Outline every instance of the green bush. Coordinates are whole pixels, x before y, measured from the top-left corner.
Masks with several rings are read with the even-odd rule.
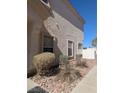
[[[81,64],[82,54],[77,54],[76,57],[77,65],[80,65]]]
[[[60,73],[57,78],[63,82],[67,82],[71,83],[77,79],[81,77],[80,72],[72,67],[70,65],[68,60],[68,56],[64,55],[60,55],[59,57],[60,63],[60,67],[62,68]],[[64,67],[64,68],[63,69],[63,67]]]
[[[34,56],[33,59],[33,63],[37,71],[37,74],[44,75],[47,71],[48,73],[48,71],[53,65],[55,61],[55,54],[53,53],[47,52],[45,52]]]
[[[68,56],[64,55],[61,55],[59,56],[60,64],[64,65],[62,64],[68,64]]]
[[[68,59],[68,56],[64,55],[60,55],[59,57],[60,63],[60,67],[64,67],[64,68],[66,71],[69,70],[70,67]]]
[[[77,54],[76,56],[77,66],[87,67],[86,62],[87,61],[83,59],[82,54]]]

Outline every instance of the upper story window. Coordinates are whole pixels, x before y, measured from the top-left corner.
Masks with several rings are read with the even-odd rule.
[[[48,0],[41,0],[44,2],[47,4],[48,4]]]
[[[50,8],[49,0],[40,0],[42,3]]]

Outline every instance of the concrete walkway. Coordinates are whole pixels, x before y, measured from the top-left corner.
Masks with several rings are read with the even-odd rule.
[[[97,93],[97,67],[96,66],[92,68],[90,72],[86,75],[78,85],[73,89],[72,93]]]
[[[27,79],[27,93],[50,93],[48,92],[42,88],[37,84],[30,79]]]
[[[37,86],[39,85],[35,83],[31,80],[29,79],[27,79],[27,80],[27,91]]]

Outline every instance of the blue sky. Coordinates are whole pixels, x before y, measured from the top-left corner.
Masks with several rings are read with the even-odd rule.
[[[84,26],[84,37],[83,46],[86,47],[90,47],[91,45],[92,38],[93,40],[96,36],[97,30],[97,0],[70,0],[70,1],[75,8],[78,12],[80,15],[81,16],[83,17],[86,22]]]

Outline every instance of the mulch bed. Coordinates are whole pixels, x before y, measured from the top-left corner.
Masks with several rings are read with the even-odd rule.
[[[45,90],[46,90],[50,93],[71,93],[72,90],[75,86],[76,88],[76,86],[83,78],[91,69],[95,64],[96,66],[96,61],[94,60],[87,60],[85,59],[87,67],[77,66],[75,66],[76,61],[74,60],[71,61],[70,64],[73,65],[73,68],[79,71],[81,75],[81,77],[77,79],[76,79],[72,82],[71,83],[64,81],[66,82],[64,82],[59,79],[59,75],[60,75],[62,71],[60,69],[60,72],[55,75],[51,76],[47,77],[49,76],[42,76],[36,75],[32,77],[29,78],[31,79],[38,84]]]

